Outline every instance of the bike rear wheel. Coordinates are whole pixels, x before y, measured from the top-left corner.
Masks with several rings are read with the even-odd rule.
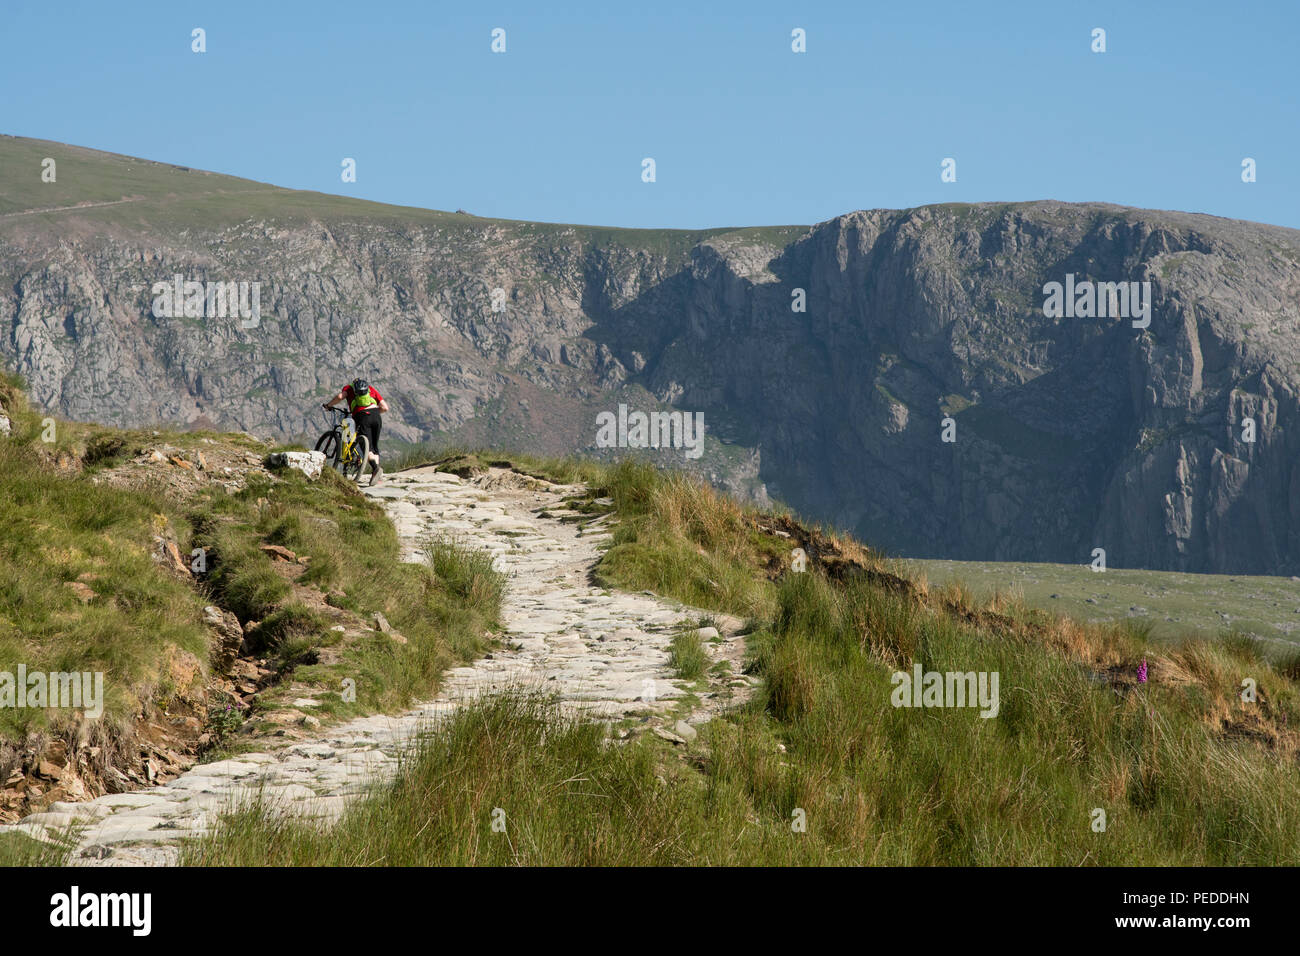
[[[322,434],[316,443],[315,450],[322,452],[325,456],[327,464],[338,470],[340,466],[339,454],[340,450],[340,439],[337,430],[332,430]]]
[[[353,447],[352,452],[347,461],[343,463],[342,474],[346,479],[359,481],[364,473],[368,461],[369,451],[369,441],[367,436],[362,435],[358,437]]]

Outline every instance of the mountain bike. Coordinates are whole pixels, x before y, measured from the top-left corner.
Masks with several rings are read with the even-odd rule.
[[[358,434],[350,414],[345,409],[321,407],[325,413],[327,429],[317,441],[315,449],[325,455],[326,461],[346,478],[359,481],[364,472],[369,457],[369,441],[366,436]]]

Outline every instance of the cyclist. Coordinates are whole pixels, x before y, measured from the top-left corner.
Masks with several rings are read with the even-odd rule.
[[[359,377],[344,387],[328,402],[323,404],[323,408],[331,408],[341,401],[345,401],[356,425],[358,436],[365,435],[369,443],[369,463],[373,468],[369,482],[371,486],[382,484],[384,480],[378,452],[379,437],[382,425],[381,414],[389,411],[389,405],[379,392],[364,379]]]

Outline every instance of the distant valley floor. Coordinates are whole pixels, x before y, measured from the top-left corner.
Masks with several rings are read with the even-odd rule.
[[[1300,579],[1288,577],[1201,574],[1113,568],[1097,573],[1088,566],[1039,563],[959,561],[930,559],[901,559],[899,563],[913,573],[924,574],[932,585],[964,584],[976,598],[990,598],[996,591],[1019,595],[1031,606],[1087,621],[1121,621],[1129,618],[1151,623],[1153,636],[1169,639],[1189,632],[1215,634],[1227,630],[1244,631],[1272,642],[1300,645]]]

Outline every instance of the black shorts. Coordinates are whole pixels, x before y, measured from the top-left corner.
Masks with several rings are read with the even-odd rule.
[[[378,454],[379,439],[382,425],[381,413],[372,412],[354,417],[359,436],[366,436],[368,440],[370,453]]]

